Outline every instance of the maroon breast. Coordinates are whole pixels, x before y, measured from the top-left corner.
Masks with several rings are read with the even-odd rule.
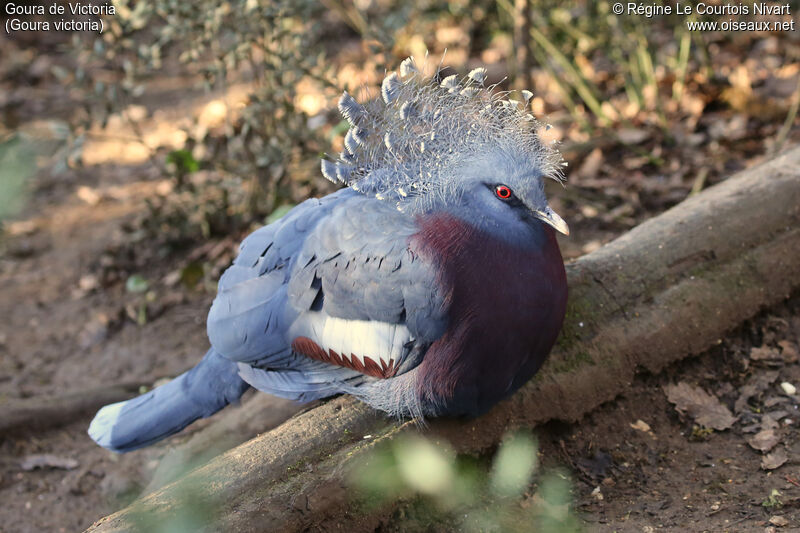
[[[411,241],[412,250],[428,257],[438,265],[440,286],[449,309],[449,326],[447,332],[430,347],[420,365],[417,383],[418,393],[425,403],[439,405],[440,414],[480,414],[516,390],[536,373],[554,344],[562,324],[565,312],[567,292],[566,277],[562,258],[552,228],[541,223],[540,234],[527,246],[511,245],[450,215],[437,215],[420,220],[420,230]]]

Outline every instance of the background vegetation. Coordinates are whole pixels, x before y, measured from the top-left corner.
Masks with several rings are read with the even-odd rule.
[[[157,158],[174,179],[174,192],[153,201],[151,230],[165,220],[175,242],[226,234],[268,214],[277,207],[330,189],[318,180],[317,161],[322,153],[337,149],[344,126],[335,112],[335,99],[343,87],[356,92],[371,88],[406,55],[430,56],[432,66],[440,62],[461,69],[478,62],[489,65],[492,78],[504,87],[531,88],[534,92],[533,111],[558,127],[553,134],[574,162],[586,163],[568,200],[614,214],[602,221],[616,227],[632,225],[641,213],[661,209],[721,178],[730,168],[727,152],[775,153],[786,143],[800,98],[796,69],[797,51],[791,36],[689,31],[686,23],[699,17],[614,15],[609,2],[456,1],[407,3],[387,0],[278,2],[253,0],[234,3],[212,0],[186,6],[167,0],[143,3],[121,2],[107,32],[89,44],[84,36],[74,35],[75,70],[64,73],[65,81],[81,85],[91,96],[73,130],[79,142],[115,117],[122,117],[133,136],[142,137],[142,123],[150,118],[163,75],[180,75],[219,97],[186,123],[167,145],[143,141],[149,156]],[[603,164],[632,171],[633,180],[621,180],[624,191],[605,186]],[[664,177],[653,192],[638,186],[639,174],[656,172]],[[581,188],[610,191],[612,198],[599,198]],[[763,55],[769,68],[754,64]],[[698,156],[698,148],[715,152]]]
[[[628,229],[740,169],[763,161],[800,139],[800,40],[797,32],[688,32],[686,16],[614,16],[611,2],[502,0],[406,1],[392,0],[202,0],[198,2],[119,0],[102,36],[75,34],[0,35],[0,232],[0,277],[20,290],[9,294],[9,325],[0,337],[0,397],[21,398],[92,385],[92,379],[114,381],[141,380],[147,387],[192,365],[204,341],[201,311],[213,296],[219,274],[229,264],[242,237],[256,226],[275,220],[298,201],[334,190],[319,174],[319,157],[340,150],[345,126],[335,107],[342,89],[368,98],[384,75],[408,55],[427,59],[429,73],[441,62],[462,73],[483,64],[501,88],[530,88],[535,115],[554,126],[548,132],[569,161],[567,188],[553,190],[553,206],[569,221],[574,237],[561,243],[567,259],[592,251]],[[410,500],[405,519],[442,528],[456,522],[466,530],[576,529],[570,477],[558,468],[538,469],[540,451],[531,436],[515,435],[490,457],[459,458],[445,447],[422,440],[403,441],[377,451],[359,484],[366,493]],[[108,493],[115,505],[140,492],[146,460],[116,463],[88,448],[81,456],[106,470],[137,470],[136,482],[106,481],[101,495],[91,492],[93,470],[88,468],[68,486],[52,490],[64,503],[77,494],[96,507],[74,513],[78,527],[94,520]],[[18,455],[29,446],[75,450],[75,437],[51,436],[52,444],[6,443]],[[174,339],[184,336],[201,339],[187,348]],[[142,363],[134,346],[154,355]],[[28,487],[17,503],[39,489]]]

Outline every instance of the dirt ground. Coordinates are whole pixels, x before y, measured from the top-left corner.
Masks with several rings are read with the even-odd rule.
[[[797,450],[798,398],[781,392],[779,382],[800,383],[800,368],[795,357],[800,336],[800,300],[796,297],[741,327],[707,354],[674,366],[658,376],[641,375],[627,393],[573,425],[551,423],[538,431],[544,464],[561,464],[573,471],[575,506],[588,531],[704,530],[763,531],[776,516],[787,519],[786,528],[800,527],[800,472],[793,458]],[[0,266],[0,316],[0,393],[5,400],[61,394],[113,383],[135,381],[147,385],[188,368],[205,351],[204,317],[212,296],[203,290],[180,290],[177,298],[170,291],[157,315],[140,326],[127,316],[133,298],[118,281],[106,287],[94,287],[85,276],[110,276],[105,258],[114,255],[113,265],[144,272],[148,279],[163,279],[172,271],[169,262],[151,263],[148,253],[120,259],[119,247],[127,238],[122,228],[135,216],[148,192],[161,182],[157,172],[146,166],[126,170],[74,171],[53,181],[45,173],[37,177],[35,193],[25,215],[11,227],[18,233],[6,241]],[[119,457],[94,445],[85,434],[89,414],[50,431],[21,431],[1,437],[0,452],[0,531],[78,531],[135,496],[148,481],[161,456],[186,434],[146,450]],[[667,400],[663,387],[680,381],[699,385],[722,400],[738,418],[732,429],[706,434],[693,430],[691,417],[682,417]],[[762,455],[747,444],[768,416],[774,421],[780,441],[774,449],[785,447],[789,460],[775,471],[761,468]],[[119,200],[109,195],[93,206],[75,195],[81,185],[102,191],[117,190]],[[24,463],[40,453],[54,456],[49,465],[31,470]],[[765,359],[751,360],[752,350],[764,346],[773,354]],[[744,385],[758,383],[751,399],[739,402]]]
[[[579,425],[549,424],[541,434],[545,455],[570,467],[576,480],[576,507],[590,531],[764,531],[775,523],[789,530],[800,530],[800,473],[795,458],[798,454],[797,427],[800,422],[797,396],[786,395],[778,384],[785,382],[797,383],[800,377],[796,348],[800,335],[800,299],[796,298],[748,323],[704,355],[675,365],[658,375],[641,375],[624,395],[587,416]],[[690,417],[681,416],[668,400],[663,387],[681,382],[699,386],[718,397],[738,418],[730,430],[700,434]],[[774,441],[769,441],[770,453],[786,452],[786,463],[775,469],[767,469],[762,465],[765,455],[750,445],[758,431],[774,427]],[[749,354],[762,354],[762,345],[775,357],[769,360],[752,360]],[[782,353],[778,344],[788,347]]]
[[[207,349],[204,322],[214,292],[211,283],[232,257],[243,232],[186,250],[170,251],[143,242],[136,232],[147,199],[171,187],[157,161],[137,157],[137,143],[98,135],[85,149],[90,165],[56,170],[54,154],[63,146],[60,116],[68,111],[55,83],[36,84],[36,99],[25,98],[26,84],[16,81],[16,90],[5,93],[0,108],[14,110],[14,125],[38,140],[41,167],[31,182],[29,203],[6,227],[0,250],[0,410],[6,402],[60,395],[121,383],[135,383],[147,387],[190,368]],[[799,387],[800,295],[739,327],[708,353],[673,366],[658,375],[641,375],[624,395],[588,415],[578,424],[551,423],[537,430],[544,465],[564,465],[572,474],[574,510],[588,531],[733,531],[800,530],[800,465],[797,456],[798,396],[780,388],[783,381]],[[95,446],[86,434],[91,412],[43,430],[17,429],[0,435],[0,532],[78,531],[130,501],[147,485],[165,452],[224,413],[152,448],[119,456]],[[615,161],[596,161],[584,151],[577,161],[585,163],[576,171],[579,194],[555,191],[555,205],[573,227],[573,236],[561,244],[566,258],[574,258],[603,244],[628,228],[685,197],[692,173],[663,189],[664,175],[648,176],[647,169],[624,172],[637,186],[627,182],[614,189],[620,197],[642,199],[637,209],[622,209],[608,218],[596,216],[601,191],[610,196],[608,177],[599,179]],[[664,390],[677,382],[699,387],[720,400],[737,418],[730,429],[708,432],[695,427],[691,416],[677,412]],[[764,127],[725,147],[726,153],[739,153],[712,168],[710,181],[763,160],[764,152],[756,139],[776,130]],[[188,97],[153,116],[153,125],[174,122],[211,99]],[[185,264],[199,260],[204,264],[200,282],[191,287],[179,281]],[[397,515],[387,519],[386,530],[408,530]],[[784,452],[787,460],[777,468],[764,468],[761,461],[779,459]],[[768,445],[753,440],[764,431],[772,431]],[[141,290],[129,283],[132,275],[148,284]],[[796,128],[789,139],[798,140]]]

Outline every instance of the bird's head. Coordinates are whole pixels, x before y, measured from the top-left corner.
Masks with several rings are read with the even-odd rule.
[[[345,138],[344,149],[336,161],[322,160],[322,173],[332,181],[344,184],[364,194],[395,203],[397,209],[414,215],[446,211],[497,235],[509,237],[544,223],[565,234],[569,231],[566,222],[549,207],[544,191],[544,178],[561,181],[563,161],[559,152],[541,141],[537,132],[544,127],[527,111],[532,92],[520,91],[521,101],[509,98],[509,93],[496,91],[496,86],[484,87],[486,70],[479,67],[460,79],[456,76],[425,78],[410,58],[402,62],[399,73],[387,74],[381,88],[381,97],[361,104],[345,92],[339,102],[339,109],[351,126]]]
[[[543,223],[566,235],[570,233],[567,223],[549,206],[545,193],[545,184],[541,169],[530,165],[524,154],[513,153],[498,146],[488,146],[465,159],[463,164],[458,170],[458,186],[441,207],[491,233],[512,240],[523,236]]]

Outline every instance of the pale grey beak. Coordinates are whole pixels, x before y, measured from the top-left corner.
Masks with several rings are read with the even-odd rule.
[[[534,211],[535,216],[558,231],[566,235],[569,235],[569,227],[562,217],[561,217],[548,206],[543,210],[538,210]]]

